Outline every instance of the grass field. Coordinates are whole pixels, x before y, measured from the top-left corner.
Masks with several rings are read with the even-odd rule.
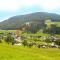
[[[46,23],[48,27],[52,24],[54,24],[58,27],[60,27],[60,22],[53,22],[49,21],[47,22],[46,20],[45,25]]]
[[[60,60],[60,49],[52,48],[47,48],[49,49],[45,48],[40,48],[34,47],[30,48],[21,46],[17,46],[5,45],[1,45],[0,43],[0,60]]]
[[[0,33],[9,32],[16,32],[16,30],[0,30]]]

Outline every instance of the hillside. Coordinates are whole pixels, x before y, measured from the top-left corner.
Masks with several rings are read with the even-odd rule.
[[[47,18],[51,18],[52,21],[57,21],[57,22],[60,21],[60,15],[54,14],[53,13],[47,13],[47,12],[36,12],[36,13],[26,14],[26,15],[18,15],[18,16],[15,16],[8,19],[2,22],[0,22],[0,29],[8,29],[9,30],[9,29],[17,29],[17,28],[20,28],[26,24],[26,22],[32,22],[32,24],[34,24],[32,25],[33,27],[36,26],[36,24],[38,24],[38,26],[44,26],[44,22]],[[41,24],[41,21],[43,24]],[[40,23],[38,24],[38,22]],[[33,26],[33,25],[35,25]]]

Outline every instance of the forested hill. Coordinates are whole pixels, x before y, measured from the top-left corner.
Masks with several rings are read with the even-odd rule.
[[[16,29],[21,27],[28,22],[30,22],[34,24],[35,21],[35,25],[36,24],[39,22],[41,23],[42,21],[44,23],[45,20],[49,18],[50,19],[53,21],[60,21],[60,15],[52,13],[42,12],[35,12],[37,13],[33,13],[24,15],[20,15],[12,17],[4,21],[0,22],[0,29]],[[36,25],[33,26],[34,27]],[[39,24],[38,23],[38,25],[39,25]],[[41,25],[42,24],[40,24],[40,25]]]

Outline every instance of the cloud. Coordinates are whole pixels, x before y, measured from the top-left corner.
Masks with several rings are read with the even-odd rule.
[[[34,5],[35,1],[34,3],[34,0],[32,0],[32,3],[31,0],[0,0],[0,11],[5,11],[3,10],[8,11],[15,11],[24,7],[26,7]]]
[[[39,4],[40,6],[41,7],[45,10],[53,10],[59,8],[60,8],[60,0],[42,0],[41,4]]]
[[[29,8],[27,7],[37,6],[43,8],[41,9],[50,10],[55,9],[60,7],[60,0],[0,0],[0,11],[13,11],[13,12],[19,9],[21,9],[26,7]]]
[[[18,9],[19,7],[18,1],[16,0],[0,0],[0,11],[5,11],[3,10],[8,11],[13,11]]]

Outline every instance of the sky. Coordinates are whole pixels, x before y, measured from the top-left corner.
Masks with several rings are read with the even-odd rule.
[[[46,12],[53,13],[60,14],[60,0],[0,0],[0,21],[4,21],[4,20],[9,18],[13,16],[20,15],[22,15],[36,12]]]

